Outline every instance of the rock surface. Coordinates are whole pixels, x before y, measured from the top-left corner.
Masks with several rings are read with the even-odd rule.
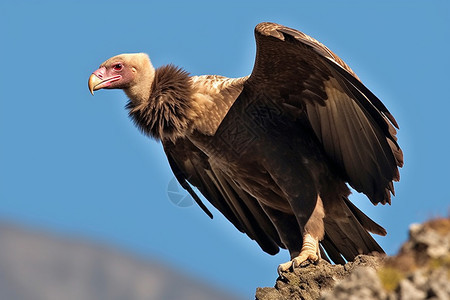
[[[258,288],[256,292],[256,300],[285,300],[289,299],[308,300],[313,299],[336,300],[393,300],[450,299],[450,218],[440,218],[421,224],[413,224],[410,228],[410,236],[397,255],[392,257],[381,257],[362,255],[356,257],[355,261],[342,265],[332,265],[322,260],[316,265],[312,265],[302,268],[296,268],[294,272],[286,273],[283,278],[278,278],[274,288]]]

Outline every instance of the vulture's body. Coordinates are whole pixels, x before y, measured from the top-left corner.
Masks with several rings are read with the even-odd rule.
[[[368,232],[384,235],[385,230],[366,216],[347,199],[350,191],[346,183],[366,195],[374,203],[389,203],[393,187],[392,181],[399,179],[398,167],[402,166],[402,154],[395,137],[396,122],[381,101],[366,88],[347,65],[323,45],[301,32],[274,23],[260,23],[255,30],[257,49],[255,66],[250,76],[234,79],[217,76],[190,76],[182,70],[173,66],[166,66],[155,70],[145,54],[125,54],[108,59],[90,78],[89,85],[91,91],[103,88],[122,88],[130,98],[127,108],[133,121],[146,134],[161,141],[174,174],[209,216],[210,213],[189,185],[194,186],[241,231],[257,242],[263,250],[271,254],[277,253],[280,247],[290,250],[292,261],[279,266],[279,271],[284,271],[305,261],[328,257],[336,263],[342,263],[361,253],[383,252]]]

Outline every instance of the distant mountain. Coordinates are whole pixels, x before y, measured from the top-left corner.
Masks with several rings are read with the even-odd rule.
[[[4,223],[0,223],[0,299],[11,300],[142,300],[228,300],[239,299],[235,296],[226,294],[204,284],[199,280],[195,280],[163,266],[158,262],[137,258],[106,246],[75,239],[65,238]]]

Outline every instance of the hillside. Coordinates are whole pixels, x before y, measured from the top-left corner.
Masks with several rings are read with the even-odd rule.
[[[75,238],[68,238],[23,228],[8,224],[0,224],[0,299],[15,300],[125,300],[173,299],[188,300],[222,300],[239,299],[232,295],[208,286],[199,280],[195,280],[187,276],[169,268],[158,262],[132,256],[104,245],[100,245]]]

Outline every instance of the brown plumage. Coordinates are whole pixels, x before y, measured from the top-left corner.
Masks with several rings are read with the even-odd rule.
[[[126,106],[129,112],[131,118],[142,132],[156,139],[160,139],[164,136],[167,139],[173,140],[184,135],[189,126],[190,118],[189,112],[192,111],[192,103],[186,100],[191,98],[192,94],[189,77],[188,73],[181,69],[171,65],[155,70],[155,78],[151,88],[150,97],[152,100],[144,105],[131,101]]]
[[[217,76],[190,76],[183,70],[170,65],[155,70],[145,54],[131,54],[119,55],[106,61],[89,79],[90,92],[103,88],[122,88],[130,99],[127,108],[132,119],[143,133],[162,141],[170,165],[177,179],[209,216],[213,217],[190,186],[196,186],[204,197],[241,231],[257,242],[263,250],[271,254],[277,253],[280,247],[290,250],[292,261],[279,265],[279,273],[307,261],[327,257],[339,264],[361,253],[384,252],[368,232],[385,235],[385,230],[360,211],[348,198],[350,191],[346,183],[366,195],[374,203],[390,203],[394,191],[392,181],[400,180],[398,169],[403,163],[403,156],[395,138],[397,122],[377,97],[365,87],[351,69],[338,57],[316,40],[296,30],[272,23],[260,23],[255,30],[257,49],[255,65],[251,76],[234,79]]]

